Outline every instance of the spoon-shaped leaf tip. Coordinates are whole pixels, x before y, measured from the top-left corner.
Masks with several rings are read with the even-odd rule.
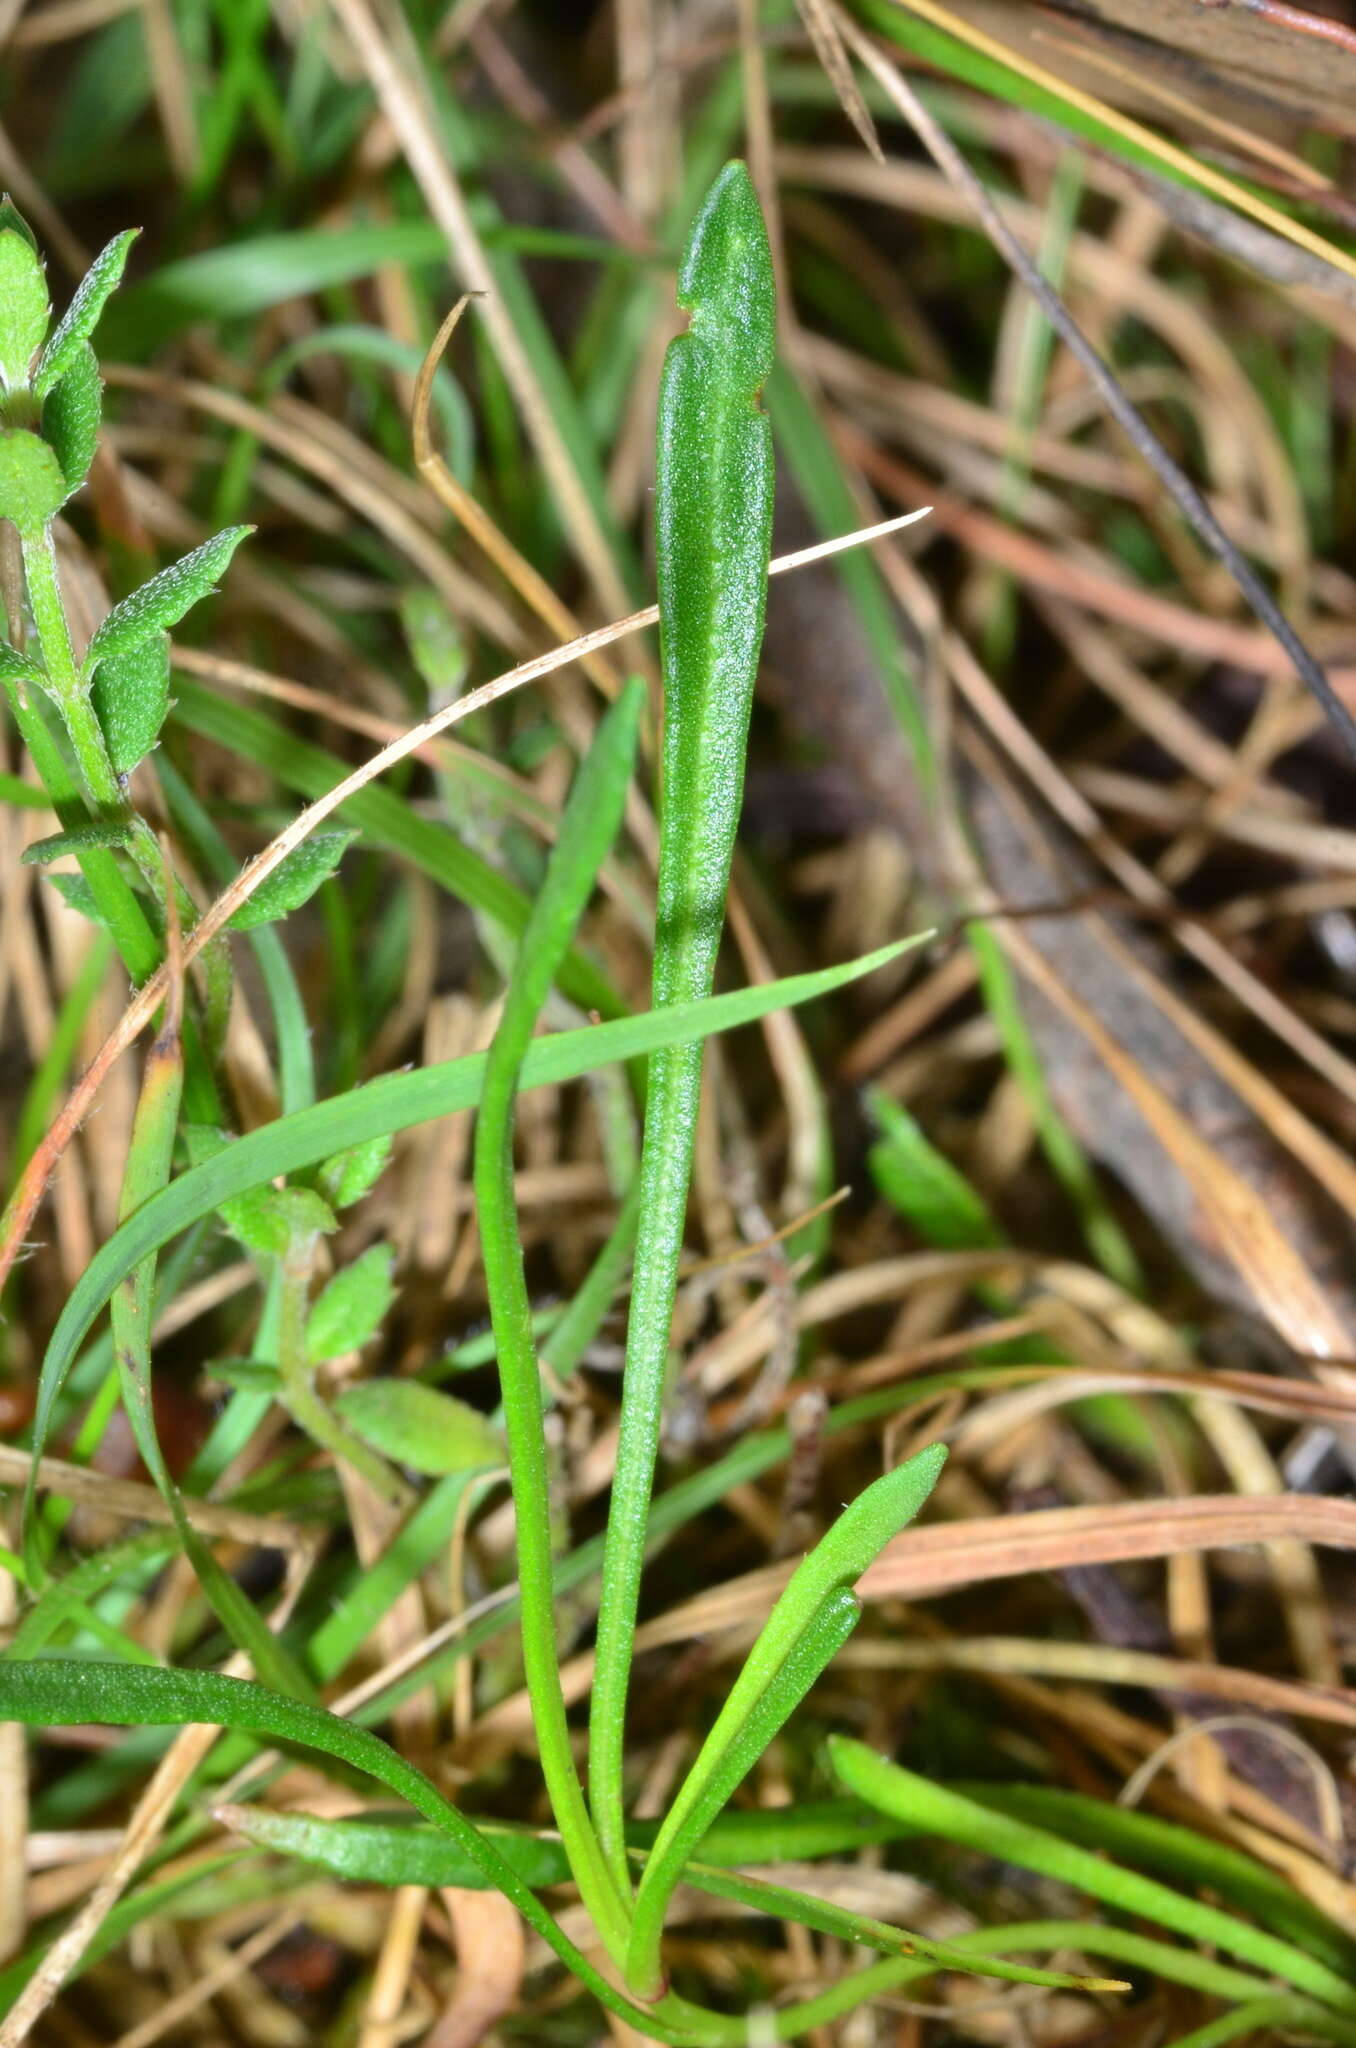
[[[763,214],[746,165],[736,158],[726,164],[713,182],[692,229],[679,276],[677,303],[691,315],[691,334],[716,346],[726,355],[730,377],[757,389],[772,372],[775,349],[775,306],[772,256]]]

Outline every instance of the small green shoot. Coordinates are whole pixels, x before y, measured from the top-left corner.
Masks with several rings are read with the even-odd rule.
[[[700,210],[679,274],[678,297],[692,324],[668,349],[660,392],[657,447],[656,538],[664,680],[663,788],[653,995],[654,1009],[703,997],[712,986],[742,792],[747,735],[764,620],[773,502],[772,432],[757,397],[772,367],[775,339],[775,294],[771,255],[758,201],[744,165],[732,162],[721,172]],[[658,1449],[671,1322],[700,1096],[701,1047],[681,1041],[651,1061],[640,1173],[639,1215],[618,1450],[610,1503],[590,1726],[590,1800],[599,1838],[618,1886],[630,1893],[622,1820],[625,1710],[644,1549],[644,1526]]]

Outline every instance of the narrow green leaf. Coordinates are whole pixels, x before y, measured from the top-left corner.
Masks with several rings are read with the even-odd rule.
[[[308,1358],[317,1363],[360,1347],[376,1332],[397,1294],[391,1278],[395,1254],[391,1245],[378,1243],[368,1249],[329,1280],[309,1310],[306,1332]]]
[[[625,1972],[628,1985],[639,1997],[652,1998],[660,1993],[664,1980],[660,1951],[665,1911],[684,1868],[722,1808],[853,1631],[860,1616],[860,1604],[852,1591],[836,1586],[808,1618],[733,1735],[698,1778],[695,1768],[661,1828],[646,1864],[635,1899]]]
[[[0,770],[0,804],[22,809],[49,811],[52,807],[50,800],[40,787],[24,780],[21,776]]]
[[[866,1092],[866,1106],[883,1134],[868,1150],[868,1166],[881,1193],[913,1226],[927,1243],[954,1250],[999,1245],[1004,1240],[983,1198],[927,1137],[914,1118],[876,1087]]]
[[[332,1820],[234,1803],[216,1808],[214,1818],[253,1845],[317,1866],[346,1881],[364,1885],[485,1888],[485,1877],[453,1843],[424,1825],[366,1819]],[[1115,1982],[985,1959],[961,1947],[941,1944],[845,1910],[815,1896],[719,1867],[704,1857],[687,1865],[686,1882],[706,1893],[889,1955],[926,1958],[939,1969],[1055,1988],[1082,1989],[1120,1988]],[[490,1822],[480,1822],[481,1831],[534,1891],[566,1881],[569,1867],[558,1841]],[[1248,1997],[1262,1989],[1260,1980],[1226,1970],[1206,1988]],[[1135,1945],[1132,1958],[1143,1966],[1174,1954],[1158,1943]],[[1100,1928],[1078,1929],[1087,1939],[1050,1940],[1049,1947],[1096,1947]],[[633,1848],[630,1855],[644,1864],[641,1852]],[[628,1827],[628,1840],[641,1831]]]
[[[693,2036],[654,2010],[645,2011],[616,1991],[569,1939],[492,1842],[442,1796],[428,1778],[372,1734],[308,1704],[283,1697],[257,1684],[202,1672],[138,1669],[63,1660],[0,1663],[0,1719],[47,1727],[90,1723],[129,1726],[219,1725],[316,1750],[383,1783],[461,1847],[472,1862],[606,2008],[657,2040],[678,2044]],[[705,2037],[717,2045],[730,2038],[726,2029]]]
[[[1223,2048],[1243,2036],[1255,2041],[1279,2041],[1289,2036],[1315,2033],[1329,2040],[1342,2038],[1323,2023],[1324,2015],[1316,2013],[1310,2001],[1286,1993],[1275,1993],[1262,1996],[1175,2037],[1167,2048]]]
[[[771,430],[757,397],[774,361],[775,280],[765,226],[748,171],[736,161],[722,169],[697,216],[680,271],[677,300],[691,315],[689,331],[669,344],[661,385],[657,441],[656,544],[664,682],[663,774],[653,999],[655,1009],[704,996],[712,986],[740,806],[754,681],[764,625],[774,483]],[[619,1886],[629,1886],[623,1835],[622,1782],[625,1706],[644,1552],[644,1527],[658,1450],[665,1373],[700,1094],[701,1048],[680,1042],[651,1060],[640,1176],[640,1205],[616,1467],[611,1495],[590,1722],[591,1802],[602,1845]]]
[[[1116,1859],[1203,1888],[1314,1954],[1341,1974],[1356,1979],[1356,1938],[1300,1893],[1287,1879],[1250,1855],[1193,1828],[1141,1811],[1051,1786],[986,1784],[978,1787],[955,1787],[1005,1812]]]
[[[728,1898],[775,1917],[890,1956],[917,1958],[941,1970],[1010,1982],[1089,1992],[1129,1990],[1125,1981],[1044,1969],[996,1960],[980,1959],[963,1948],[931,1939],[849,1911],[798,1890],[688,1862],[683,1881],[714,1895]]]
[[[281,1375],[277,1365],[258,1359],[239,1357],[213,1360],[206,1368],[207,1376],[234,1388],[263,1394],[277,1399],[281,1393]]]
[[[505,1456],[503,1441],[485,1416],[468,1404],[411,1379],[378,1378],[344,1386],[332,1404],[349,1429],[389,1459],[428,1476],[444,1476],[463,1471],[502,1466]]]
[[[941,1445],[931,1445],[873,1483],[852,1502],[792,1575],[749,1653],[725,1703],[674,1800],[656,1841],[653,1859],[656,1878],[643,1881],[635,1912],[636,1941],[644,1943],[643,1954],[631,1951],[642,1981],[652,1986],[656,1978],[663,1907],[681,1871],[681,1857],[696,1849],[693,1815],[713,1819],[712,1797],[742,1760],[735,1784],[751,1765],[750,1734],[774,1708],[787,1666],[813,1654],[814,1632],[837,1596],[847,1593],[887,1543],[915,1518],[935,1484],[947,1454]],[[645,1895],[650,1882],[668,1887],[658,1900]]]
[[[306,1651],[308,1664],[318,1683],[325,1684],[339,1676],[366,1645],[373,1631],[404,1591],[426,1570],[447,1555],[455,1525],[471,1504],[469,1496],[478,1497],[492,1482],[464,1470],[438,1480],[419,1501],[378,1558],[337,1595],[331,1607],[310,1636]]]
[[[1086,1892],[1117,1911],[1149,1920],[1199,1942],[1210,1944],[1266,1973],[1275,1974],[1339,2013],[1356,2014],[1356,1985],[1292,1945],[1229,1914],[1124,1868],[1093,1852],[927,1780],[883,1758],[859,1741],[831,1736],[828,1747],[831,1766],[846,1789],[921,1834],[934,1834]]]
[[[130,248],[139,230],[129,229],[114,237],[102,250],[79,285],[70,304],[45,347],[33,379],[33,390],[43,398],[69,369],[81,346],[90,340],[105,305],[121,278]]]
[[[55,451],[70,495],[80,488],[89,472],[97,446],[102,416],[102,384],[95,355],[87,343],[82,343],[73,356],[69,366],[49,391],[42,408],[42,436]]]
[[[153,634],[175,626],[194,605],[211,592],[226,569],[238,545],[253,529],[245,524],[225,529],[158,574],[115,606],[96,629],[85,661],[86,673],[92,672],[111,655],[124,653]]]
[[[169,707],[170,645],[167,633],[156,629],[139,642],[102,658],[91,687],[91,699],[116,773],[127,776],[155,745]]]
[[[0,224],[0,382],[7,390],[18,390],[27,385],[32,362],[46,335],[51,311],[43,265],[26,224],[6,200],[5,215]]]
[[[229,1808],[217,1816],[252,1842],[303,1858],[354,1883],[484,1886],[487,1880],[456,1845],[426,1824],[378,1813],[336,1821],[248,1806]],[[847,1853],[892,1839],[891,1824],[854,1802],[837,1801],[806,1808],[732,1812],[719,1819],[699,1846],[702,1873]],[[559,1838],[483,1823],[507,1858],[532,1886],[552,1886],[569,1880],[569,1862]],[[658,1831],[657,1821],[630,1821],[626,1829],[631,1858],[648,1853]]]
[[[287,855],[228,921],[228,929],[245,931],[281,919],[305,903],[336,871],[345,851],[358,835],[354,829],[342,828],[313,834]]]
[[[476,1890],[491,1888],[481,1867],[455,1842],[427,1825],[397,1820],[326,1820],[305,1814],[279,1812],[253,1805],[226,1804],[215,1809],[215,1819],[252,1845],[316,1865],[349,1882],[390,1886],[422,1884],[434,1887],[453,1885]],[[536,1890],[568,1881],[570,1869],[561,1844],[523,1830],[480,1821],[481,1832],[525,1882]]]
[[[575,779],[543,883],[519,946],[499,1025],[488,1054],[475,1141],[474,1186],[493,1330],[496,1341],[515,1509],[525,1668],[548,1795],[586,1904],[615,1958],[625,1947],[624,1891],[600,1853],[576,1771],[559,1674],[553,1572],[552,1515],[540,1373],[517,1218],[513,1166],[515,1099],[535,1024],[617,831],[634,762],[645,695],[643,683],[632,678],[609,710]]]
[[[254,1602],[224,1569],[188,1517],[179,1488],[166,1463],[155,1423],[151,1375],[151,1329],[154,1304],[155,1254],[143,1260],[116,1289],[111,1306],[111,1334],[124,1407],[141,1458],[173,1517],[175,1532],[205,1596],[237,1647],[249,1656],[259,1677],[278,1691],[300,1698],[310,1697],[310,1683],[270,1629]],[[169,1176],[182,1094],[183,1056],[177,1024],[166,1021],[148,1052],[127,1158],[119,1214],[121,1221],[162,1190]],[[37,1466],[35,1460],[24,1502],[25,1530],[31,1533]],[[30,1574],[38,1562],[36,1548],[29,1541]]]
[[[130,828],[124,821],[92,821],[86,825],[77,825],[46,837],[27,846],[20,855],[21,864],[43,865],[67,855],[73,855],[90,848],[115,848],[125,846],[131,837]]]
[[[76,1619],[80,1609],[112,1585],[146,1565],[158,1563],[175,1552],[178,1540],[173,1530],[159,1527],[98,1549],[72,1567],[61,1578],[52,1580],[22,1617],[3,1656],[12,1659],[28,1659],[37,1656],[65,1624]],[[143,1653],[149,1663],[155,1660]]]
[[[226,308],[233,319],[246,321],[273,307],[374,275],[389,263],[407,269],[446,262],[446,241],[434,222],[422,219],[346,223],[342,229],[314,228],[250,236],[176,259],[129,285],[112,308],[105,332],[109,354],[139,361],[195,321],[218,321]]]
[[[472,1055],[422,1070],[385,1076],[336,1098],[296,1111],[221,1147],[150,1200],[97,1251],[69,1295],[51,1339],[40,1377],[33,1430],[35,1453],[45,1445],[55,1403],[79,1347],[115,1287],[141,1259],[222,1206],[280,1176],[311,1167],[339,1152],[476,1104],[482,1086],[486,1055]],[[895,959],[920,939],[914,938],[886,947],[853,962],[667,1009],[535,1040],[523,1067],[523,1086],[560,1084],[602,1066],[628,1060],[684,1038],[704,1037],[829,993]]]

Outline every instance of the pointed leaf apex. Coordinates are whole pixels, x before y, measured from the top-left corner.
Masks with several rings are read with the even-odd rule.
[[[131,245],[141,230],[128,228],[113,238],[97,256],[77,288],[75,294],[47,344],[35,373],[33,389],[43,398],[69,367],[81,344],[90,340],[107,301],[120,282]]]
[[[9,231],[17,234],[28,243],[35,256],[40,256],[39,244],[31,228],[7,190],[0,195],[0,232]]]
[[[769,240],[761,207],[750,174],[741,159],[728,161],[711,186],[691,230],[678,278],[677,303],[692,315],[692,333],[718,347],[735,365],[737,373],[756,387],[772,372],[775,350],[775,281]]]
[[[154,577],[115,606],[97,628],[86,657],[86,673],[92,673],[112,655],[124,653],[158,632],[175,626],[192,606],[214,589],[241,541],[255,529],[244,524],[227,528]]]

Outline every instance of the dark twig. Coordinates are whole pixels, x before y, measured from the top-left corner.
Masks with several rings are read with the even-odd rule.
[[[905,77],[845,14],[837,12],[843,36],[911,125],[947,180],[966,195],[987,235],[1035,299],[1060,338],[1083,367],[1109,411],[1167,491],[1191,527],[1225,567],[1258,618],[1283,648],[1299,675],[1356,758],[1356,720],[1336,692],[1326,674],[1281,611],[1264,583],[1225,531],[1207,501],[1167,451],[1005,221],[992,197],[946,132],[917,97]]]

